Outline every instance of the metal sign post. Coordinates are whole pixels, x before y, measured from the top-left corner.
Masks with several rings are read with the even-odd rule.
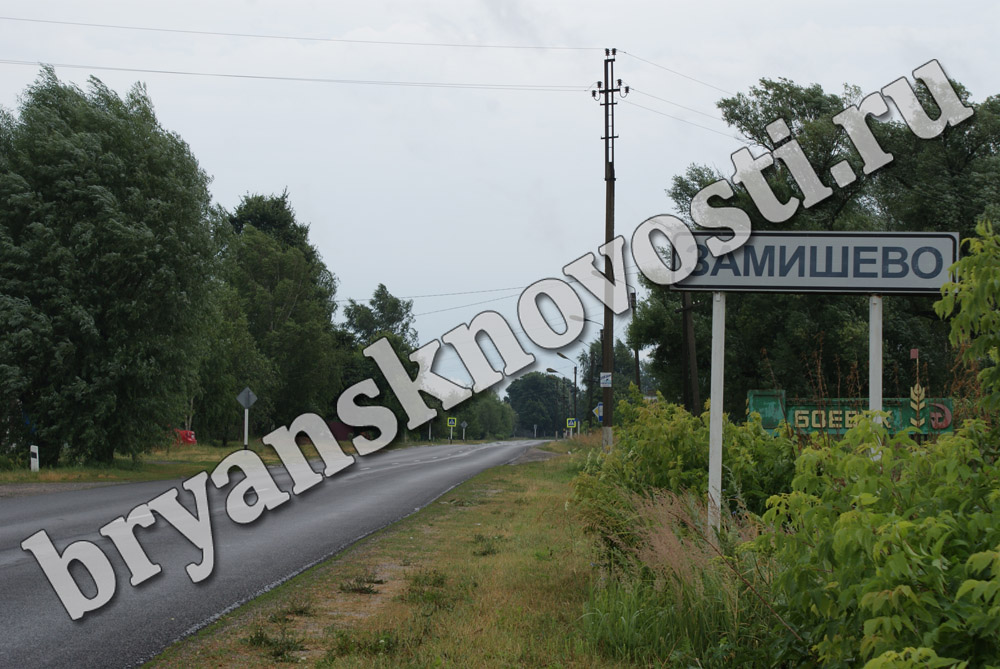
[[[882,345],[882,316],[883,310],[882,299],[881,295],[870,295],[869,376],[869,410],[874,411],[881,411],[883,406],[882,396],[883,392],[882,386],[883,374]],[[881,417],[876,417],[875,422],[882,423]]]
[[[249,414],[249,409],[258,399],[249,387],[245,387],[239,394],[236,399],[244,408],[244,450],[248,449],[248,436]]]
[[[460,426],[461,426],[462,430],[462,440],[465,441],[465,436],[466,432],[465,432],[468,425],[467,421],[463,421]]]
[[[449,443],[453,443],[453,437],[454,429],[457,424],[457,418],[449,417],[447,420],[447,425],[450,431],[449,439]]]
[[[714,529],[715,533],[711,534],[709,538],[713,545],[717,543],[717,533],[720,529],[721,513],[721,494],[723,393],[725,326],[725,292],[714,292],[713,297],[711,364],[709,460],[708,501],[708,517],[710,530]]]

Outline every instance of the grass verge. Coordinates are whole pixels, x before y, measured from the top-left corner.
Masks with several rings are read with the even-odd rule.
[[[176,445],[153,449],[136,460],[118,456],[109,465],[77,466],[61,466],[53,468],[43,468],[38,472],[32,472],[25,467],[9,471],[0,471],[0,484],[8,483],[105,482],[133,482],[187,478],[203,471],[213,469],[224,457],[241,448],[239,444],[231,442],[226,448],[203,443],[188,445]],[[279,464],[280,460],[273,448],[256,439],[248,445],[268,465]],[[313,445],[307,442],[300,448],[307,458],[314,459],[319,457]],[[357,453],[350,441],[344,441],[339,443],[346,454]],[[400,448],[427,444],[427,442],[414,441],[395,445]],[[479,441],[469,441],[463,443],[483,443]],[[432,443],[442,444],[447,440]]]
[[[589,591],[592,571],[590,541],[583,535],[567,507],[569,484],[586,456],[578,443],[564,442],[550,446],[560,457],[492,469],[459,486],[423,510],[360,543],[228,615],[192,637],[173,645],[147,667],[267,667],[283,661],[316,667],[605,667],[620,666],[597,655],[585,640],[581,617]]]
[[[111,464],[99,466],[61,466],[53,468],[43,468],[37,473],[24,468],[11,471],[0,471],[0,483],[108,482],[133,482],[187,478],[203,471],[212,469],[224,458],[241,447],[233,442],[226,449],[205,444],[181,445],[152,450],[137,460],[117,456]],[[280,460],[273,449],[257,440],[250,446],[266,464],[279,464]],[[318,454],[312,444],[307,443],[300,448],[307,458],[317,458]],[[342,446],[345,452],[355,453],[349,442],[343,442]]]

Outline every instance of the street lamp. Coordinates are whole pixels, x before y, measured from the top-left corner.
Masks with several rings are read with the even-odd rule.
[[[569,358],[561,352],[557,352],[557,355],[567,361],[573,364],[574,373],[573,384],[573,398],[574,402],[573,411],[573,416],[576,420],[579,426],[579,416],[577,410],[577,366],[574,361]]]

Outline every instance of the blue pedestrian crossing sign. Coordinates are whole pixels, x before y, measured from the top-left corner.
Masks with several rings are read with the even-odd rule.
[[[567,429],[571,429],[576,428],[577,424],[576,418],[567,418],[566,425]]]
[[[450,427],[455,427],[457,424],[457,418],[453,417],[449,417],[448,419],[447,417],[447,426]]]

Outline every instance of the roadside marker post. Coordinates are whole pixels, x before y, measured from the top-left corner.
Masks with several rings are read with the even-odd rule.
[[[37,445],[30,445],[30,471],[35,472],[39,472],[39,449]]]

